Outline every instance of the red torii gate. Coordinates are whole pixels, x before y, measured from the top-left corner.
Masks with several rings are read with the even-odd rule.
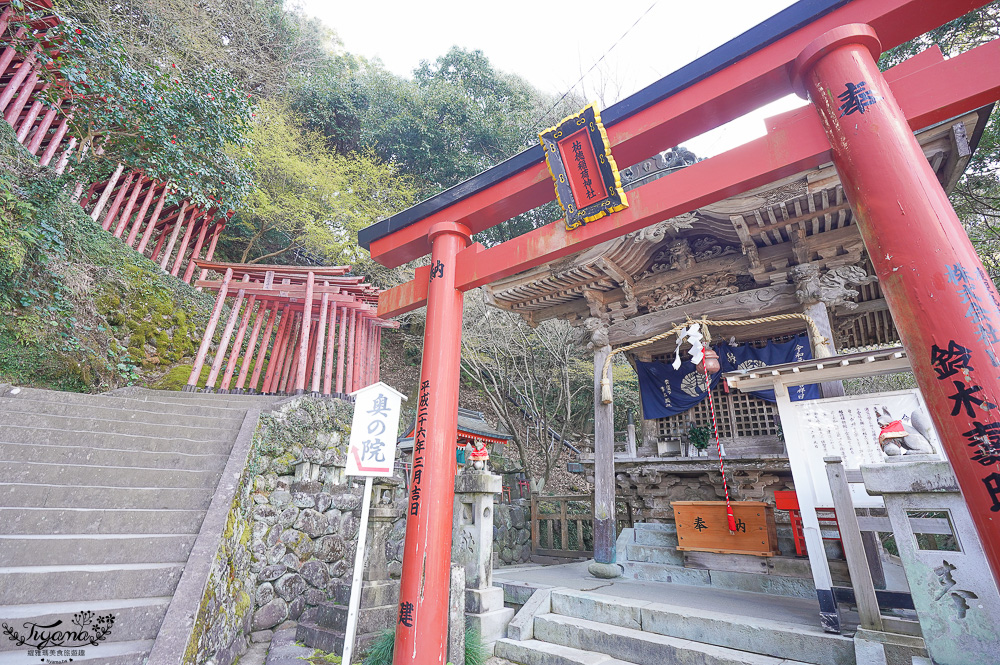
[[[226,393],[301,394],[306,393],[343,396],[379,380],[381,328],[399,328],[399,323],[377,318],[375,305],[380,290],[364,283],[364,277],[348,276],[350,266],[316,267],[217,263],[193,260],[203,273],[211,270],[224,275],[221,280],[198,279],[196,287],[217,291],[216,303],[198,352],[185,391],[196,390],[227,296],[232,299],[230,312],[204,388],[208,391]],[[238,366],[239,371],[234,384],[233,377]]]
[[[622,165],[634,164],[794,91],[808,94],[814,105],[770,119],[766,136],[628,192],[630,207],[570,232],[558,221],[487,250],[470,236],[553,199],[553,189],[540,147],[533,148],[427,201],[363,230],[359,238],[376,260],[390,268],[431,253],[431,265],[418,270],[415,279],[380,296],[379,315],[389,317],[428,305],[420,393],[424,425],[415,444],[414,468],[423,463],[422,482],[414,485],[408,518],[395,653],[395,663],[444,663],[455,461],[450,449],[455,433],[463,292],[832,160],[838,170],[890,308],[976,524],[995,577],[1000,578],[1000,539],[993,513],[1000,511],[1000,476],[971,461],[964,432],[972,427],[973,405],[1000,405],[1000,378],[991,366],[1000,366],[994,347],[1000,340],[1000,300],[911,132],[1000,99],[1000,39],[945,61],[937,48],[928,50],[883,74],[875,66],[879,53],[986,4],[980,0],[819,0],[801,2],[602,113],[615,159]],[[595,560],[614,563],[613,450],[609,444],[595,450]],[[845,118],[837,96],[864,81],[878,103]],[[961,363],[970,383],[952,396],[951,371]],[[832,609],[833,599],[819,592],[821,614]]]

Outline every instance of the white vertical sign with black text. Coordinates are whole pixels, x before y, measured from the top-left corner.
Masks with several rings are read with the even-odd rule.
[[[364,555],[371,498],[373,477],[392,476],[394,472],[396,444],[401,401],[407,398],[381,381],[363,388],[351,394],[356,400],[347,455],[346,476],[365,476],[365,485],[347,621],[341,662],[351,663],[356,632],[361,592]]]

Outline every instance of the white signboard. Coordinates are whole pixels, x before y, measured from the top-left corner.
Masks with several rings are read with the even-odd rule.
[[[878,420],[884,409],[888,411],[892,420],[900,420],[908,426],[914,412],[923,410],[924,422],[931,422],[918,390],[902,391],[804,401],[791,403],[792,410],[798,421],[798,440],[788,442],[789,455],[804,455],[815,492],[816,506],[832,506],[833,502],[823,457],[840,456],[846,469],[857,469],[863,464],[880,464],[886,462],[877,439],[881,430]],[[862,486],[853,483],[850,488],[857,507],[882,506],[881,498],[869,496]],[[941,450],[935,431],[930,431],[931,442],[937,452]]]
[[[355,405],[345,473],[350,476],[392,476],[394,472],[395,453],[401,402],[406,397],[381,381],[351,393],[355,398]]]

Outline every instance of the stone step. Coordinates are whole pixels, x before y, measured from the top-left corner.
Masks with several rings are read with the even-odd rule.
[[[176,424],[156,424],[132,420],[128,418],[129,411],[121,411],[118,415],[119,419],[102,419],[91,417],[86,418],[58,415],[31,413],[19,411],[0,410],[0,430],[10,426],[61,429],[77,432],[96,432],[116,434],[130,434],[156,437],[181,438],[196,441],[209,441],[225,438],[230,428],[212,428],[192,426],[186,423],[186,418],[178,416]]]
[[[680,565],[684,565],[684,554],[671,547],[659,546],[640,544],[628,544],[625,549],[626,559],[628,561],[662,564]]]
[[[174,510],[47,508],[0,508],[0,534],[13,535],[26,534],[30,535],[87,533],[98,534],[125,533],[146,534],[197,534],[205,515],[205,510]]]
[[[802,665],[802,661],[795,661],[674,637],[572,617],[555,614],[545,614],[535,618],[534,635],[536,639],[567,647],[612,655],[638,665],[661,665],[666,662],[675,665]]]
[[[0,535],[0,567],[12,567],[32,565],[60,565],[173,562],[187,560],[196,537],[192,534],[89,534],[37,535]]]
[[[3,584],[0,594],[0,604],[6,605],[112,599],[126,597],[172,596],[185,564],[176,563],[103,564],[6,567],[0,568]]]
[[[678,543],[675,524],[639,523],[633,524],[635,540],[635,543],[641,545],[648,545],[660,547],[676,547]]]
[[[73,648],[93,649],[94,658],[102,654],[108,654],[104,646],[120,642],[146,641],[155,639],[170,601],[170,596],[143,598],[77,601],[0,606],[0,624],[5,623],[22,633],[25,623],[49,626],[59,621],[63,622],[53,630],[76,630],[77,626],[73,623],[74,615],[90,611],[96,617],[111,614],[115,620],[105,638],[97,647],[87,646]],[[2,652],[17,651],[22,660],[18,663],[30,662],[23,656],[27,646],[17,646],[15,642],[5,639],[0,644],[0,663],[4,662]],[[74,662],[80,659],[74,655]]]
[[[553,613],[573,618],[584,619],[601,623],[776,657],[806,662],[817,665],[855,665],[854,644],[852,639],[823,632],[818,626],[789,623],[655,602],[618,599],[599,594],[556,590],[551,593],[551,607]]]
[[[172,391],[153,390],[133,387],[119,392],[107,393],[108,397],[169,404],[204,406],[227,408],[240,408],[244,409],[266,406],[278,401],[289,398],[287,396],[265,395],[244,395],[217,393]]]
[[[122,509],[207,510],[215,488],[115,487],[89,485],[85,486],[72,486],[48,484],[0,483],[0,507]]]
[[[227,418],[242,417],[248,407],[244,405],[228,406],[214,401],[206,404],[170,401],[158,401],[154,399],[137,399],[107,395],[94,395],[27,388],[13,388],[0,396],[10,399],[25,399],[86,406],[93,406],[126,410],[138,410],[185,415],[189,414]]]
[[[74,663],[91,663],[102,665],[139,665],[145,662],[148,655],[153,646],[154,640],[148,640],[121,642],[102,642],[97,646],[89,646],[82,647],[86,655],[81,656],[77,655],[72,657]],[[35,662],[25,660],[25,650],[0,653],[0,665],[22,665],[26,662]],[[49,662],[59,662],[69,658],[58,658]]]
[[[138,451],[109,448],[96,448],[67,445],[31,444],[0,442],[0,460],[16,460],[20,462],[75,464],[124,467],[129,466],[164,469],[209,470],[221,470],[228,459],[228,455],[153,451]],[[0,437],[4,436],[0,429]]]
[[[605,654],[591,651],[584,651],[567,646],[554,644],[538,640],[517,641],[504,638],[499,640],[495,644],[495,655],[522,665],[634,665],[631,663],[617,659]]]
[[[222,469],[198,470],[147,468],[124,464],[120,466],[100,466],[96,465],[45,463],[0,460],[0,483],[41,483],[59,485],[97,484],[115,487],[147,487],[154,486],[202,488],[215,486]],[[128,455],[123,453],[123,461],[128,461]]]
[[[193,454],[229,454],[238,428],[234,428],[228,439],[224,435],[213,441],[196,441],[174,437],[164,437],[127,434],[119,434],[33,427],[8,426],[3,428],[0,438],[17,443],[51,445],[67,445],[128,450],[163,451],[178,451]]]
[[[801,577],[776,574],[766,574],[692,568],[682,566],[627,561],[622,563],[624,577],[636,580],[662,582],[699,586],[711,586],[717,588],[811,599],[816,599],[815,588],[811,577]]]
[[[223,416],[207,416],[190,413],[191,409],[176,409],[174,413],[140,409],[123,410],[118,403],[110,398],[101,396],[103,400],[102,405],[69,403],[27,398],[15,399],[6,397],[0,398],[0,411],[15,411],[75,418],[91,418],[115,420],[127,419],[136,422],[171,425],[180,422],[187,425],[202,427],[228,429],[238,427],[243,418],[243,413],[235,409]]]

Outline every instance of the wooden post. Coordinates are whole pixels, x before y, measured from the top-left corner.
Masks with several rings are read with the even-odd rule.
[[[883,623],[856,514],[841,457],[825,457],[826,471],[830,485],[842,544],[843,544],[862,628],[878,631],[883,631]]]
[[[158,187],[157,181],[150,179],[147,193],[139,210],[136,214],[125,242],[130,247],[134,247],[135,242],[142,224],[145,220],[150,205]]]
[[[269,301],[260,300],[258,304],[257,312],[252,330],[251,335],[247,343],[246,351],[242,359],[240,371],[234,391],[238,394],[244,393],[245,383],[254,357],[256,345],[265,314],[271,305]]]
[[[218,239],[226,223],[226,218],[216,223],[212,231],[212,236],[208,251],[205,258],[206,261],[211,261],[214,255]],[[208,269],[201,269],[199,280],[203,280],[207,277]],[[202,290],[202,287],[196,287],[196,290]]]
[[[332,394],[333,390],[333,370],[336,326],[337,304],[335,300],[330,306],[331,307],[328,318],[328,324],[329,330],[327,336],[323,388],[323,394],[328,395]]]
[[[321,386],[321,377],[324,367],[324,353],[326,346],[327,322],[329,303],[329,293],[324,293],[321,300],[319,318],[316,331],[316,354],[314,358],[314,363],[311,386],[311,392],[319,394]],[[329,282],[324,282],[324,286],[329,286]]]
[[[348,337],[346,355],[346,375],[345,379],[346,383],[344,392],[351,393],[356,389],[353,380],[353,370],[356,330],[358,314],[358,309],[350,309],[350,328],[348,331]]]
[[[33,88],[37,78],[37,67],[36,54],[40,48],[36,45],[29,55],[21,64],[0,95],[0,110],[5,110],[4,119],[11,125],[19,112],[18,103],[23,107],[29,87]],[[16,91],[19,99],[12,106],[10,103]],[[16,109],[16,114],[12,116],[12,112]]]
[[[42,102],[39,94],[32,93],[34,100],[28,111],[20,122],[16,135],[18,142],[24,144],[42,108]],[[47,83],[42,86],[39,93],[49,90],[50,84]]]
[[[305,393],[306,375],[310,342],[310,333],[315,282],[315,275],[314,271],[308,271],[307,276],[303,318],[299,353],[294,383],[294,394],[299,395]]]
[[[103,191],[98,201],[90,215],[92,219],[96,222],[113,191],[118,180],[124,169],[124,164],[119,163],[111,177],[107,182]]]
[[[0,35],[2,35],[7,29],[11,18],[13,14],[13,5],[8,4],[0,14]],[[4,73],[3,69],[0,69],[0,76]]]
[[[351,309],[346,307],[340,310],[339,335],[337,350],[336,384],[335,392],[339,394],[344,394],[344,373],[345,369],[346,339],[346,333],[349,323]]]
[[[376,354],[376,360],[374,378],[374,382],[376,383],[380,381],[380,370],[381,348],[381,332],[382,328],[380,325],[376,330],[376,346],[375,350]]]
[[[277,304],[271,302],[271,308],[270,313],[263,337],[261,338],[253,373],[250,382],[249,392],[254,393],[258,393],[258,383],[263,364],[271,348],[271,336],[279,308]]]
[[[208,229],[215,217],[207,214],[202,217],[202,221],[196,243],[182,278],[184,282],[190,284],[196,266],[195,259],[199,258]]]
[[[637,457],[637,443],[636,436],[635,415],[631,408],[627,413],[627,439],[628,453],[629,457],[633,458]]]
[[[157,257],[160,255],[163,246],[169,234],[167,228],[164,226],[161,230],[156,244],[149,258],[155,263],[159,262]]]
[[[192,391],[196,389],[204,362],[218,323],[233,273],[232,268],[228,268],[225,273],[222,282],[211,317],[207,326],[200,346],[187,384],[182,390],[186,391]]]
[[[132,171],[127,175],[123,184],[118,188],[117,193],[111,207],[105,217],[102,223],[102,228],[106,231],[110,230],[112,221],[117,214],[123,200],[126,195],[130,190],[131,185],[137,174],[137,171]]]
[[[220,384],[220,392],[229,392],[230,385],[236,364],[242,354],[243,342],[248,326],[250,317],[253,311],[256,299],[256,295],[250,295],[244,308],[244,312],[237,333],[222,381]]]
[[[163,188],[159,198],[138,246],[135,248],[138,253],[143,254],[145,249],[151,238],[165,203],[169,190],[169,182],[163,184]],[[154,262],[157,251],[154,251],[151,258]]]
[[[23,38],[26,33],[26,28],[20,27],[14,35],[11,41],[11,45],[6,47],[0,56],[0,75],[5,74],[13,59],[16,54],[16,50],[13,44]]]
[[[204,217],[206,213],[196,208],[189,218],[181,244],[174,261],[170,274],[173,276],[178,276],[180,267],[183,264],[196,222]]]
[[[184,200],[174,224],[166,247],[160,260],[160,266],[162,270],[166,271],[168,262],[173,252],[174,247],[181,228],[184,222],[184,217],[188,204],[187,200]],[[166,234],[166,226],[162,231]]]
[[[49,165],[68,129],[68,125],[71,114],[68,116],[64,116],[45,149],[39,161],[41,166],[45,166]]]
[[[240,288],[235,299],[216,353],[214,358],[209,376],[206,382],[206,391],[213,391],[215,387],[215,383],[219,373],[228,348],[229,344],[244,298],[245,290]],[[249,275],[245,275],[239,286],[243,286],[248,281]]]
[[[129,221],[136,202],[143,188],[143,186],[147,180],[144,175],[140,173],[133,185],[131,194],[124,209],[120,214],[118,223],[115,227],[113,236],[120,238],[125,228]]]
[[[36,132],[27,146],[28,150],[31,154],[36,155],[50,128],[58,112],[58,107],[62,104],[61,100],[57,105],[49,108],[46,112],[38,126]]]
[[[594,458],[595,462],[594,473],[594,564],[589,568],[592,575],[607,578],[616,577],[621,574],[621,569],[616,562],[616,535],[613,404],[603,404],[601,396],[602,369],[612,350],[610,344],[595,349],[594,354]],[[610,366],[606,377],[611,378]]]
[[[292,374],[299,355],[296,352],[301,341],[300,333],[301,329],[303,314],[300,312],[296,312],[293,322],[292,332],[286,345],[287,351],[283,360],[284,365],[281,371],[281,379],[278,385],[278,392],[288,395]]]
[[[268,365],[261,391],[262,393],[267,394],[275,392],[272,388],[274,381],[274,376],[280,363],[280,359],[292,315],[291,314],[291,305],[283,305],[281,313],[281,320],[279,324],[274,343],[271,348]]]

